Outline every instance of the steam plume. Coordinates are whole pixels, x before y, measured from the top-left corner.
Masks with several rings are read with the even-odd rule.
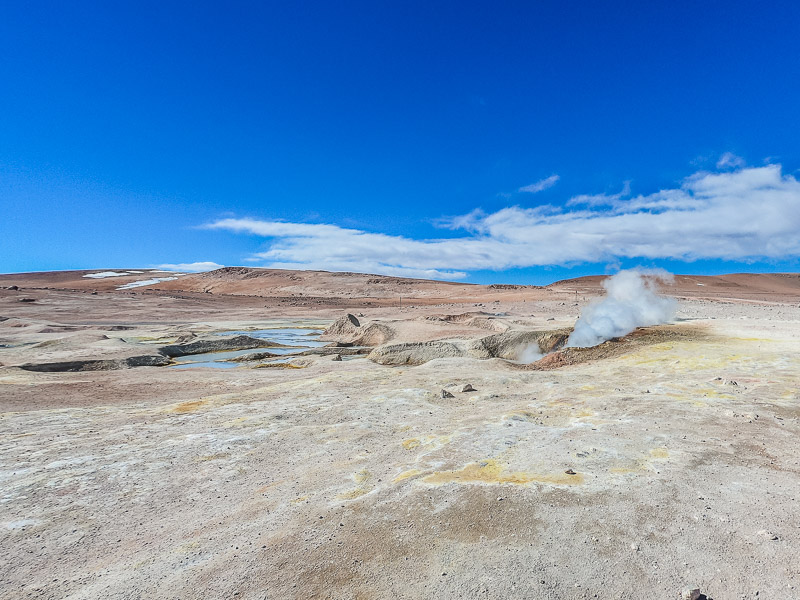
[[[610,339],[628,334],[638,327],[654,325],[667,322],[674,317],[676,306],[675,300],[658,294],[656,288],[657,281],[668,283],[672,281],[672,275],[662,270],[645,270],[633,269],[621,271],[602,283],[608,294],[604,298],[593,301],[583,309],[567,342],[567,347],[591,347]]]

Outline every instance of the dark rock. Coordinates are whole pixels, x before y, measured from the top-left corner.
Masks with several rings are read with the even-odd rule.
[[[231,358],[225,360],[225,362],[247,362],[263,360],[277,357],[282,355],[269,352],[254,352]]]
[[[443,399],[446,398],[454,398],[454,395],[448,391],[444,389],[442,389],[441,392],[441,396]]]
[[[470,384],[467,384],[461,389],[462,393],[465,392],[473,392],[477,390]]]
[[[21,365],[20,368],[27,371],[42,372],[67,372],[116,370],[146,366],[167,366],[171,361],[162,355],[144,355],[121,359],[99,360],[86,360],[46,363],[35,364],[31,363]]]
[[[332,360],[338,362],[343,360],[341,354],[335,354]]]
[[[275,343],[265,339],[257,338],[245,335],[239,335],[228,337],[218,337],[211,339],[198,340],[193,342],[182,344],[175,344],[162,347],[159,351],[162,354],[169,357],[173,357],[221,351],[255,349],[253,348],[285,347],[284,345]]]

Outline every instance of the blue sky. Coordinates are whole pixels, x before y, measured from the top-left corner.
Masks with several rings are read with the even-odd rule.
[[[539,283],[642,264],[682,273],[800,270],[800,145],[800,5],[790,2],[446,3],[428,1],[395,3],[227,2],[3,3],[0,13],[0,272],[80,268],[126,268],[201,263],[365,271],[479,282]]]

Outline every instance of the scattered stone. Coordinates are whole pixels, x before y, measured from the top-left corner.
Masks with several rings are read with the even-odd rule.
[[[574,475],[577,473],[572,469],[570,468],[565,471],[566,474],[570,475]]]
[[[32,303],[36,301],[34,298],[30,298],[26,297],[25,298],[21,298],[17,300],[20,302],[27,303]]]
[[[454,398],[454,395],[448,391],[444,389],[442,389],[441,392],[441,396],[443,399],[446,398]]]
[[[470,384],[466,384],[462,389],[461,391],[464,392],[473,392],[477,390]]]
[[[7,286],[5,289],[14,291],[19,290],[19,287],[16,285],[9,285],[11,286]]]
[[[332,360],[336,362],[339,362],[343,360],[341,354],[335,354]]]
[[[699,600],[701,594],[700,589],[696,588],[689,589],[685,589],[682,593],[682,597],[681,595],[682,600]]]

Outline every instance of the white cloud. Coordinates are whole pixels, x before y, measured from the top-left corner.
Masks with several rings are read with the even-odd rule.
[[[474,269],[502,270],[508,268],[609,261],[624,258],[695,260],[702,259],[752,260],[800,257],[800,183],[791,175],[783,175],[779,164],[722,173],[697,173],[675,188],[623,199],[623,193],[605,197],[602,209],[592,205],[579,209],[542,206],[530,209],[513,206],[488,214],[479,210],[451,219],[445,226],[464,233],[461,237],[438,239],[415,239],[324,224],[293,223],[247,219],[222,219],[204,227],[270,237],[268,249],[253,256],[267,266],[276,268],[341,270],[458,280]]]
[[[213,262],[196,262],[192,263],[166,264],[159,264],[157,268],[169,271],[194,272],[204,272],[221,268],[224,266]]]
[[[582,205],[589,206],[607,206],[614,205],[623,198],[629,196],[631,192],[630,181],[624,181],[622,190],[616,194],[595,194],[587,195],[585,194],[572,197],[567,203],[568,206]]]
[[[540,192],[554,186],[560,179],[559,175],[555,174],[532,184],[519,188],[518,192],[535,193]]]
[[[746,164],[744,159],[730,152],[725,152],[719,159],[716,164],[717,169],[737,168],[743,168]]]

